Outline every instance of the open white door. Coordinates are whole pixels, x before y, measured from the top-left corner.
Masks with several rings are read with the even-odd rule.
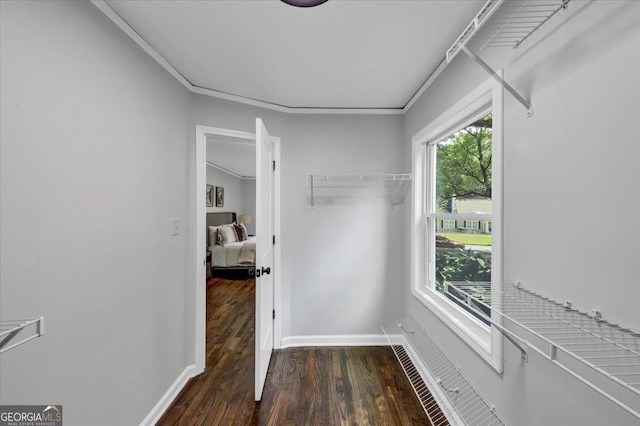
[[[256,265],[256,310],[255,345],[255,400],[260,401],[273,349],[274,333],[273,321],[274,305],[274,282],[273,278],[274,254],[274,152],[274,145],[261,119],[257,118],[256,123]]]

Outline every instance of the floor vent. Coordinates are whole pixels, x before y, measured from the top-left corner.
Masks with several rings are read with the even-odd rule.
[[[391,345],[395,354],[410,382],[429,419],[434,426],[442,426],[449,425],[448,421],[417,370],[413,362],[402,345]]]
[[[382,328],[401,365],[412,385],[425,411],[434,425],[499,426],[504,424],[493,408],[466,378],[460,368],[454,364],[429,336],[426,329],[422,328],[410,314],[400,321]]]

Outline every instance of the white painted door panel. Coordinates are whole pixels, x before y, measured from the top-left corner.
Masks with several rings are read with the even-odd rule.
[[[274,234],[274,170],[273,166],[274,156],[274,148],[273,143],[262,121],[259,117],[256,121],[256,265],[256,321],[255,378],[255,400],[260,401],[273,348],[273,337],[274,282],[273,278],[274,252],[273,238]]]

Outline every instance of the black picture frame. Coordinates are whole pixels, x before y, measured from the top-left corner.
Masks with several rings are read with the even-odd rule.
[[[214,205],[214,196],[213,194],[214,190],[214,186],[212,185],[208,185],[207,183],[206,188],[207,186],[206,193],[206,206],[209,207],[213,207]]]
[[[222,187],[216,187],[215,198],[215,206],[218,207],[224,207],[224,188]]]

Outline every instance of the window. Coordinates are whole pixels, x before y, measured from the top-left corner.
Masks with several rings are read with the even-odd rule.
[[[449,229],[453,230],[456,229],[456,221],[454,220],[449,220],[445,219],[443,220],[442,221],[442,229]]]
[[[413,137],[414,176],[412,214],[412,293],[419,300],[498,370],[502,372],[502,338],[490,322],[500,323],[500,317],[492,318],[490,309],[481,303],[499,307],[500,300],[492,300],[493,289],[498,289],[502,280],[501,250],[502,160],[502,88],[492,80],[488,80],[436,120]],[[472,302],[473,310],[464,294],[469,294],[481,302]]]
[[[478,220],[466,220],[465,223],[465,228],[469,230],[478,230],[480,229]]]

